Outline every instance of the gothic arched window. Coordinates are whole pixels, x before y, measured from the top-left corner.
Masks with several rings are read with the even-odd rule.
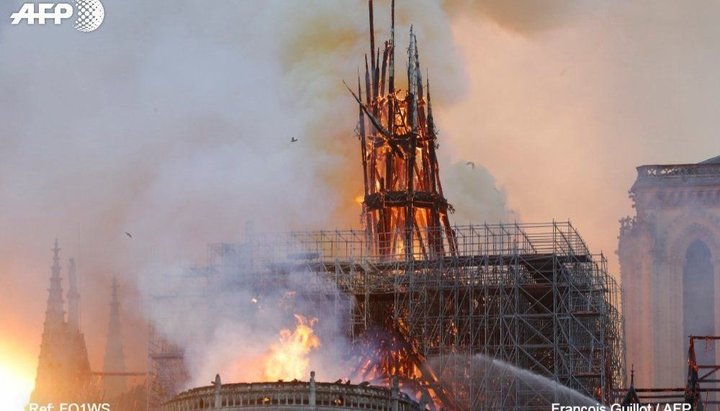
[[[698,239],[692,242],[687,250],[683,272],[683,333],[685,352],[686,354],[688,349],[688,336],[693,335],[697,336],[716,335],[715,325],[714,278],[714,269],[710,250],[704,242]],[[707,365],[715,364],[715,358],[714,349],[705,349],[704,344],[695,346],[698,363]]]

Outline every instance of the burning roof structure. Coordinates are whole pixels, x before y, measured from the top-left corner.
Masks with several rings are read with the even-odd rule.
[[[366,68],[364,87],[359,78],[356,92],[351,90],[358,105],[358,128],[364,188],[364,230],[295,232],[276,234],[249,233],[242,244],[211,244],[208,264],[174,280],[193,284],[192,293],[157,295],[154,304],[156,311],[179,313],[165,308],[177,300],[195,301],[188,306],[212,311],[211,290],[250,290],[257,294],[280,287],[293,287],[292,297],[317,302],[317,312],[303,313],[321,319],[328,307],[343,311],[345,336],[355,348],[346,374],[354,380],[387,385],[396,377],[404,392],[411,392],[431,409],[546,409],[557,397],[556,387],[532,385],[518,375],[489,372],[475,361],[480,355],[547,378],[603,402],[624,378],[622,322],[619,312],[619,289],[608,271],[605,256],[592,254],[571,223],[510,224],[451,226],[448,214],[453,210],[443,194],[436,151],[437,141],[429,85],[421,76],[417,39],[411,31],[408,53],[408,90],[399,90],[395,82],[394,0],[390,39],[377,49],[374,41],[373,2],[369,2],[371,56]],[[188,378],[183,347],[170,343],[172,336],[158,332],[151,343],[151,408],[157,409],[181,390]]]

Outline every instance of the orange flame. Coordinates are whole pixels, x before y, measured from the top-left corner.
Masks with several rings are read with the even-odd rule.
[[[3,409],[11,409],[18,410],[23,409],[27,403],[34,385],[34,366],[32,358],[21,349],[21,345],[12,344],[8,341],[0,341],[0,384],[3,388],[0,392],[0,404],[3,404]]]
[[[297,325],[294,331],[287,329],[281,330],[279,340],[270,347],[270,351],[265,361],[264,373],[267,381],[301,379],[307,377],[309,365],[309,360],[308,355],[314,349],[320,347],[320,340],[314,332],[312,328],[317,321],[317,318],[309,318],[299,315],[294,315],[297,320]]]

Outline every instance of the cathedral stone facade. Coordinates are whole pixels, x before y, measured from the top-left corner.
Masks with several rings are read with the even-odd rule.
[[[622,307],[625,320],[626,364],[635,366],[637,386],[652,387],[684,387],[687,373],[688,336],[720,335],[720,316],[717,312],[720,301],[720,156],[697,164],[638,166],[638,176],[629,193],[637,215],[621,220],[618,252],[622,281]],[[717,346],[697,347],[699,364],[716,364],[719,357]]]

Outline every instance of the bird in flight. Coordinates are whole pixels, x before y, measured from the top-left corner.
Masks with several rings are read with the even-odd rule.
[[[291,142],[293,142],[293,143],[298,141],[298,139],[294,137],[291,137]]]
[[[130,238],[132,238],[132,236],[129,232],[125,232],[125,235]]]
[[[469,161],[465,164],[471,167],[473,169],[475,169],[475,163],[471,161]]]

